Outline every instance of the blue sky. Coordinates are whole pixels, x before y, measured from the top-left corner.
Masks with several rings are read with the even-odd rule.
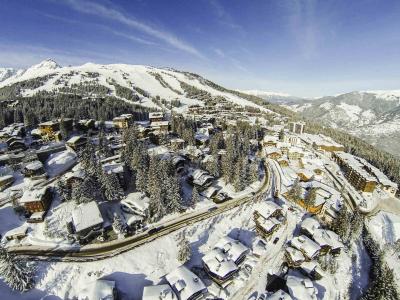
[[[249,1],[229,0],[149,0],[99,1],[65,0],[8,1],[0,0],[0,67],[26,67],[47,58],[52,58],[63,65],[75,65],[87,62],[142,64],[180,69],[198,73],[227,87],[242,89],[257,89],[310,97],[335,94],[354,90],[377,89],[400,89],[400,1],[370,0],[253,0]]]

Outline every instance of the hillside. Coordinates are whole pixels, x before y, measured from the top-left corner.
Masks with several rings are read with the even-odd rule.
[[[341,129],[361,138],[377,147],[393,154],[399,156],[398,150],[400,146],[400,90],[392,91],[371,91],[353,92],[335,96],[325,97],[314,100],[304,100],[300,102],[293,102],[285,104],[284,106],[302,114],[306,118],[321,122],[325,125],[335,128]]]
[[[173,106],[183,109],[190,105],[203,105],[210,100],[218,100],[218,97],[222,97],[231,102],[239,105],[255,107],[267,112],[269,110],[247,99],[236,92],[225,89],[195,74],[173,70],[140,65],[128,65],[122,64],[102,65],[90,63],[79,66],[63,67],[52,60],[46,60],[25,70],[14,72],[0,83],[0,99],[7,100],[17,97],[30,97],[39,93],[76,94],[86,97],[105,97],[109,96],[150,109],[169,109]]]

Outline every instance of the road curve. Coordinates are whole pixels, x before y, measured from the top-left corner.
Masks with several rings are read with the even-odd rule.
[[[68,248],[64,249],[50,246],[15,246],[7,248],[9,252],[17,255],[29,257],[32,260],[54,261],[79,262],[95,261],[115,256],[125,252],[185,227],[220,214],[247,203],[255,198],[263,197],[269,193],[271,189],[271,182],[270,177],[271,168],[267,165],[263,167],[266,170],[262,185],[255,195],[248,197],[242,197],[230,200],[220,204],[213,210],[208,209],[204,211],[196,212],[185,214],[178,220],[173,220],[165,222],[161,224],[157,224],[159,230],[150,234],[148,231],[126,238],[105,243],[88,245],[76,248]]]

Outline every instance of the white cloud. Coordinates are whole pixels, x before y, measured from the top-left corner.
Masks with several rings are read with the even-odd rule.
[[[127,16],[121,12],[111,7],[107,7],[103,5],[97,3],[74,0],[66,0],[64,3],[68,4],[71,8],[82,13],[94,15],[100,17],[105,18],[116,21],[120,23],[128,26],[160,40],[175,48],[198,57],[204,59],[204,57],[197,49],[183,41],[177,37],[173,34],[148,25],[132,17]]]

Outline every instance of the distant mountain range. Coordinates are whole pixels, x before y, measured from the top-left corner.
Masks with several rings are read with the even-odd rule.
[[[358,91],[334,96],[324,97],[313,100],[299,99],[297,100],[289,99],[282,105],[301,114],[305,117],[312,120],[321,122],[326,125],[346,131],[363,139],[381,149],[400,157],[400,90],[393,90],[391,91]]]

